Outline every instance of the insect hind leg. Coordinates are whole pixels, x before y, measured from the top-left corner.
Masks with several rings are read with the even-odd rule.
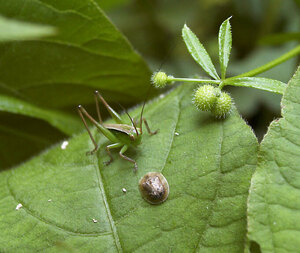
[[[79,104],[77,109],[80,117],[83,122],[86,129],[94,145],[94,149],[90,151],[87,151],[86,154],[89,155],[94,154],[98,149],[98,145],[95,140],[88,126],[84,117],[84,115],[88,117],[88,118],[92,118],[81,105],[80,106]]]
[[[103,122],[100,111],[98,96],[99,92],[96,90],[94,93],[95,102],[96,106],[96,108],[98,119],[100,124],[103,124]]]
[[[105,100],[100,94],[96,89],[95,94],[96,104],[98,107],[97,111],[98,115],[99,118],[100,112],[98,102],[101,101],[106,108],[113,119],[119,124],[124,124],[124,123],[119,114],[111,108]]]

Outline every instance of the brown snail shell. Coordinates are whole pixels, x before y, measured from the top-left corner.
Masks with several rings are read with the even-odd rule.
[[[163,202],[168,198],[169,192],[169,187],[168,183],[166,179],[161,173],[157,172],[149,172],[142,177],[139,182],[139,189],[142,196],[146,201],[152,204],[159,204]]]

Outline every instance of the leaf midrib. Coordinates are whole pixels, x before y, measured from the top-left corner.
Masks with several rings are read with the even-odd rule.
[[[209,227],[210,225],[210,220],[214,212],[214,207],[218,198],[219,191],[220,187],[219,187],[221,183],[223,174],[221,170],[222,154],[222,149],[224,137],[224,131],[223,120],[220,124],[221,128],[220,135],[220,139],[219,150],[218,155],[219,157],[217,165],[218,178],[217,183],[215,195],[213,201],[212,201],[210,210],[211,210],[207,218],[206,217],[207,222],[204,229],[203,230],[199,237],[199,239],[197,245],[197,246],[194,252],[198,252],[197,251],[199,248],[203,240],[205,233]]]
[[[195,53],[196,56],[199,61],[207,68],[208,68],[208,67],[205,61],[203,61],[200,55],[200,54],[193,50],[194,52],[191,53]],[[189,40],[195,49],[197,46],[193,41],[193,39],[197,39],[195,40],[199,39],[196,37],[192,39],[189,35],[188,33],[187,36]],[[202,65],[200,64],[199,64],[200,66]],[[201,48],[201,43],[200,46]],[[200,41],[199,42],[200,44]]]
[[[171,141],[170,141],[168,153],[167,153],[165,161],[162,167],[160,172],[162,173],[165,168],[171,151],[174,143],[175,133],[178,125],[179,119],[181,115],[181,98],[179,101],[177,95],[176,97],[178,104],[178,112],[176,120],[176,123],[174,127],[174,131],[173,132]]]
[[[123,252],[117,230],[115,223],[112,216],[108,201],[107,200],[103,182],[103,175],[101,174],[101,170],[99,166],[99,163],[98,156],[94,156],[93,160],[94,166],[96,170],[98,185],[100,192],[102,196],[103,201],[105,208],[107,216],[110,226],[112,235],[118,252]]]

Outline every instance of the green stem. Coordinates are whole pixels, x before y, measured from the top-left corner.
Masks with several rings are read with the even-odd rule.
[[[221,91],[225,85],[227,85],[225,82],[225,80],[229,80],[227,79],[226,79],[220,83],[219,88]]]
[[[264,65],[250,71],[244,73],[237,76],[232,77],[224,80],[227,80],[225,81],[231,80],[237,78],[244,77],[248,77],[255,76],[268,70],[276,66],[293,57],[300,53],[300,45],[296,47],[288,52],[284,54],[278,58]]]
[[[183,78],[176,78],[168,76],[168,82],[176,81],[181,82],[191,82],[196,83],[194,82],[201,83],[205,83],[218,84],[222,81],[221,80],[217,80],[205,79],[199,79]]]

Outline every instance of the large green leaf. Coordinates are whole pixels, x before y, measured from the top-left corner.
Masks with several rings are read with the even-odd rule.
[[[93,146],[86,132],[69,140],[69,144],[65,150],[61,149],[60,145],[35,158],[14,170],[2,172],[0,176],[1,199],[0,204],[0,251],[11,252],[21,252],[25,249],[29,252],[57,252],[56,246],[76,249],[82,252],[195,252],[239,252],[243,251],[246,232],[246,203],[251,176],[256,164],[257,141],[252,131],[234,110],[233,114],[225,120],[215,120],[211,115],[197,111],[192,104],[191,93],[194,87],[180,86],[165,97],[146,105],[145,115],[152,129],[159,129],[159,134],[150,137],[145,131],[142,144],[135,150],[131,149],[125,154],[137,161],[139,168],[136,175],[133,171],[133,165],[114,154],[115,160],[108,166],[104,166],[102,162],[109,159],[103,147],[109,143],[102,135],[97,135],[100,146],[99,152],[92,156],[85,155]],[[162,172],[169,182],[170,192],[168,200],[160,205],[153,206],[143,200],[138,190],[138,180],[148,171]],[[137,108],[132,114],[137,116],[142,108]],[[17,211],[15,209],[20,202],[24,206]],[[122,193],[122,188],[127,188],[127,193]]]
[[[139,55],[135,52],[126,39],[111,23],[98,6],[99,1],[82,0],[78,1],[71,0],[59,1],[50,0],[34,1],[13,0],[9,1],[0,0],[0,13],[8,17],[21,21],[46,25],[56,28],[57,36],[45,39],[37,39],[24,42],[0,43],[0,94],[7,98],[1,102],[0,111],[17,113],[46,120],[53,126],[70,135],[79,129],[79,122],[71,116],[77,104],[94,103],[93,90],[99,89],[108,100],[119,102],[125,106],[144,100],[144,93],[148,90],[150,75],[148,68]],[[6,138],[2,142],[11,143],[13,148],[19,144],[17,140],[22,133],[22,124],[11,124],[0,130],[0,135]],[[44,124],[37,124],[42,128],[36,128],[39,136],[44,132],[48,132],[49,127]],[[22,140],[22,144],[31,148],[32,144],[28,137]],[[30,154],[23,149],[19,149],[18,154]],[[51,109],[64,109],[65,113],[59,113]],[[7,130],[12,127],[14,134],[7,135]],[[21,161],[17,159],[7,164],[14,164]],[[51,136],[45,136],[45,139],[51,142]],[[19,30],[17,36],[23,35]],[[2,115],[9,118],[9,114]],[[6,106],[9,99],[9,108]],[[24,109],[19,110],[22,105]],[[29,124],[30,119],[25,122]],[[38,122],[33,120],[32,124]],[[1,119],[6,122],[5,118]]]
[[[249,239],[256,242],[260,245],[262,252],[299,252],[300,244],[300,169],[300,108],[300,67],[289,83],[283,97],[282,104],[282,119],[273,121],[260,147],[258,167],[252,179],[248,206],[249,218],[248,231],[249,229]]]
[[[38,38],[43,36],[52,35],[55,33],[55,29],[51,27],[34,24],[26,23],[13,20],[7,19],[1,16],[0,17],[0,40],[1,42],[5,41],[18,40],[26,40],[31,39]]]
[[[28,22],[50,25],[57,28],[58,35],[47,39],[38,39],[30,41],[0,44],[0,54],[1,58],[0,69],[0,92],[23,98],[32,103],[54,108],[71,107],[79,103],[89,103],[93,101],[92,90],[98,89],[112,100],[127,104],[143,100],[145,91],[149,85],[150,73],[145,63],[123,36],[108,19],[98,6],[99,0],[95,1],[85,0],[66,0],[62,1],[48,0],[33,1],[13,0],[8,1],[0,0],[0,13],[8,17]]]

